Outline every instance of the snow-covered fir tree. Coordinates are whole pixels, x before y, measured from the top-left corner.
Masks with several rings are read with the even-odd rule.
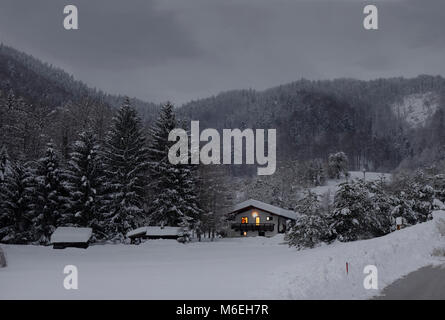
[[[197,184],[197,167],[190,165],[179,165],[179,181],[180,203],[180,209],[182,213],[180,227],[191,229],[195,229],[200,219],[202,212],[199,202]]]
[[[392,218],[391,220],[392,211],[397,200],[393,195],[391,195],[386,186],[386,182],[383,178],[376,181],[366,183],[366,187],[368,190],[371,209],[367,215],[365,212],[365,224],[366,222],[368,232],[374,236],[381,236],[390,232],[392,225]]]
[[[411,225],[429,220],[432,218],[432,214],[434,197],[436,192],[430,184],[434,184],[434,178],[430,177],[420,170],[411,175],[404,173],[396,176],[393,183],[393,189],[396,199],[392,214],[393,218],[402,217],[406,223]]]
[[[328,169],[329,177],[333,179],[339,179],[343,176],[347,178],[349,175],[348,169],[349,163],[347,155],[344,152],[340,151],[342,152],[332,153],[334,154],[329,154],[328,161]]]
[[[326,241],[329,237],[329,231],[325,217],[318,215],[311,215],[303,214],[299,215],[297,219],[291,228],[286,235],[286,239],[289,245],[290,246],[294,246],[298,249],[308,248],[312,248],[321,242]]]
[[[74,144],[66,174],[70,196],[70,206],[69,210],[71,215],[69,221],[72,225],[80,227],[92,227],[95,237],[103,237],[104,228],[106,223],[103,218],[104,202],[104,196],[103,185],[105,181],[104,176],[103,164],[100,152],[100,147],[93,133],[88,130],[79,134],[79,139]]]
[[[295,207],[295,212],[296,212],[300,214],[311,215],[317,214],[320,212],[320,208],[321,204],[319,200],[319,196],[315,193],[313,192],[309,189],[308,188],[305,192],[305,193],[303,198],[297,201],[297,203]]]
[[[172,104],[168,103],[162,107],[159,117],[153,126],[150,131],[151,138],[149,150],[150,168],[150,179],[151,177],[150,191],[153,196],[150,207],[150,224],[157,225],[166,225],[175,226],[179,225],[185,229],[189,226],[193,227],[199,217],[201,210],[198,204],[197,190],[196,185],[196,170],[191,165],[171,164],[168,158],[168,153],[169,149],[174,142],[168,140],[168,136],[171,130],[178,127]]]
[[[147,151],[145,137],[142,130],[141,122],[137,114],[136,110],[132,107],[128,98],[127,98],[113,119],[113,124],[111,129],[107,136],[104,151],[105,172],[107,181],[105,185],[109,198],[106,208],[107,232],[109,238],[113,240],[123,241],[127,232],[141,225],[145,219],[144,215],[143,202],[146,184],[147,160]]]
[[[0,149],[0,185],[5,179],[7,174],[10,170],[10,162],[7,150],[8,149],[4,146],[3,145]]]
[[[324,184],[326,179],[324,164],[322,160],[320,159],[316,159],[309,161],[305,174],[305,176],[306,180],[310,182],[311,184],[315,186],[319,186]]]
[[[423,184],[415,184],[411,190],[412,198],[414,200],[413,209],[417,214],[417,222],[425,222],[432,219],[432,215],[434,195],[434,189],[430,185],[426,184],[422,185]]]
[[[308,248],[312,248],[321,242],[330,240],[330,236],[327,217],[321,213],[318,195],[308,190],[303,198],[297,202],[296,209],[298,216],[297,220],[293,223],[290,230],[286,234],[286,239],[289,245],[290,246],[294,246],[298,249]]]
[[[11,164],[9,172],[5,179],[2,189],[2,206],[0,212],[0,242],[6,242],[24,244],[31,242],[33,238],[32,229],[32,212],[33,196],[35,192],[34,177],[30,168],[17,161]]]
[[[64,222],[70,220],[67,211],[69,204],[68,192],[63,170],[60,166],[59,158],[52,143],[48,143],[44,157],[37,161],[36,178],[36,188],[37,198],[34,207],[34,211],[36,215],[34,218],[34,227],[38,243],[43,244],[49,244],[50,237],[57,226],[64,224]]]
[[[401,217],[405,223],[410,224],[416,224],[418,219],[417,214],[413,209],[414,201],[410,199],[407,193],[403,191],[400,191],[395,198],[394,206],[391,212],[393,226],[397,217]],[[392,229],[396,228],[394,226]]]
[[[336,192],[334,200],[334,208],[330,217],[332,222],[330,228],[336,236],[338,240],[344,242],[357,240],[363,237],[366,227],[365,220],[365,215],[370,212],[371,207],[367,191],[364,187],[363,181],[356,183],[343,183],[339,185],[339,190]]]

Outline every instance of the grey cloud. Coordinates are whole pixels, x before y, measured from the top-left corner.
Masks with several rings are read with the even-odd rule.
[[[443,59],[445,55],[444,19],[445,1],[427,0],[376,1],[379,11],[380,31],[367,31],[362,28],[363,8],[369,1],[337,0],[186,0],[134,0],[130,1],[104,0],[77,0],[68,2],[78,5],[80,17],[80,31],[68,32],[61,28],[64,1],[52,0],[27,1],[23,0],[2,0],[0,15],[0,34],[3,41],[26,51],[64,68],[89,84],[114,93],[122,93],[157,102],[171,100],[179,103],[231,89],[244,88],[262,89],[302,78],[321,79],[341,77],[353,77],[363,79],[397,76],[414,76],[422,73],[445,74]],[[24,9],[30,5],[34,13]]]

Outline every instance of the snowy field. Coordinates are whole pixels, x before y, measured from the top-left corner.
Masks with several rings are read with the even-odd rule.
[[[281,235],[270,239],[262,238],[225,239],[214,242],[193,243],[184,245],[172,240],[160,240],[150,241],[138,246],[130,245],[109,245],[93,246],[87,249],[75,249],[55,250],[49,247],[8,245],[3,246],[8,259],[8,267],[0,269],[0,299],[219,299],[363,299],[378,294],[378,290],[365,290],[363,286],[363,267],[371,263],[378,267],[379,289],[408,273],[428,264],[443,263],[442,258],[430,255],[436,247],[445,247],[445,239],[439,235],[436,223],[440,216],[445,218],[445,211],[435,211],[435,220],[405,229],[380,238],[349,243],[338,243],[309,250],[298,251],[285,245]],[[79,290],[65,290],[63,286],[63,268],[69,264],[77,266],[79,273]],[[345,263],[349,262],[349,275],[345,269]]]

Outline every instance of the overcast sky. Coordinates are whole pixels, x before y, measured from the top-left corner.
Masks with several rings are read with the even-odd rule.
[[[126,0],[0,0],[0,41],[17,48],[64,69],[89,85],[113,93],[119,93],[155,102],[170,100],[179,104],[194,99],[206,97],[226,90],[246,88],[263,89],[299,79],[328,79],[342,77],[365,79],[380,77],[405,76],[409,77],[424,74],[445,75],[445,0],[383,0],[374,2],[354,0]],[[379,31],[368,31],[363,28],[363,7],[369,3],[376,4],[379,10]],[[63,6],[74,3],[79,9],[79,31],[66,31],[63,27]]]

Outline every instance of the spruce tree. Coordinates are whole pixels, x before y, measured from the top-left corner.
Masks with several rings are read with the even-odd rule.
[[[336,193],[334,201],[334,209],[330,217],[332,222],[331,227],[332,232],[336,235],[338,240],[344,242],[357,240],[363,238],[365,231],[367,227],[365,219],[365,215],[371,211],[371,204],[366,190],[363,185],[363,181],[356,183],[344,183],[340,184],[339,189]]]
[[[9,234],[10,219],[7,211],[5,208],[5,203],[7,200],[6,189],[7,191],[6,185],[6,181],[7,177],[10,173],[11,169],[9,158],[6,147],[3,145],[0,150],[0,241]]]
[[[151,180],[150,189],[153,196],[150,208],[150,216],[149,220],[151,225],[161,225],[180,226],[185,230],[195,226],[200,215],[201,211],[198,204],[196,181],[196,171],[191,165],[179,164],[175,165],[170,163],[168,157],[168,151],[174,142],[168,140],[169,132],[178,127],[172,104],[166,103],[162,108],[158,119],[150,131],[151,140],[149,149],[150,169],[150,176]]]
[[[38,243],[46,245],[49,244],[50,237],[56,227],[64,224],[68,217],[67,212],[69,200],[67,188],[63,170],[60,166],[59,159],[52,143],[48,143],[44,158],[38,159],[36,174],[36,185],[37,200],[35,206],[34,226]]]
[[[104,181],[104,174],[102,161],[99,144],[92,132],[87,131],[79,134],[79,140],[74,143],[73,151],[70,155],[70,159],[66,173],[70,195],[70,206],[69,210],[71,214],[70,221],[74,226],[83,227],[92,227],[95,237],[102,237],[104,229],[103,215],[104,199],[103,185]]]
[[[0,184],[5,181],[6,177],[6,176],[10,170],[10,162],[6,146],[3,145],[0,150]]]
[[[105,185],[110,197],[108,201],[106,214],[108,235],[110,239],[122,241],[128,231],[140,226],[144,220],[143,201],[146,183],[146,173],[148,164],[147,159],[147,150],[140,120],[137,115],[136,110],[132,107],[128,98],[125,101],[114,118],[112,127],[107,136],[105,146],[104,154],[105,170],[107,181]]]
[[[303,198],[298,201],[295,207],[295,211],[299,214],[312,215],[319,214],[320,212],[320,206],[321,206],[318,195],[310,190],[311,189],[307,189]]]
[[[0,216],[1,227],[0,230],[0,241],[13,243],[26,244],[32,240],[32,203],[34,191],[34,179],[31,169],[19,162],[11,163],[10,173],[6,177],[2,194],[3,196],[3,204]]]
[[[318,244],[329,239],[329,230],[327,225],[327,221],[324,216],[316,215],[311,215],[303,214],[299,215],[293,226],[291,228],[286,235],[286,239],[289,245],[290,246],[294,246],[298,249],[309,248],[313,248]]]

